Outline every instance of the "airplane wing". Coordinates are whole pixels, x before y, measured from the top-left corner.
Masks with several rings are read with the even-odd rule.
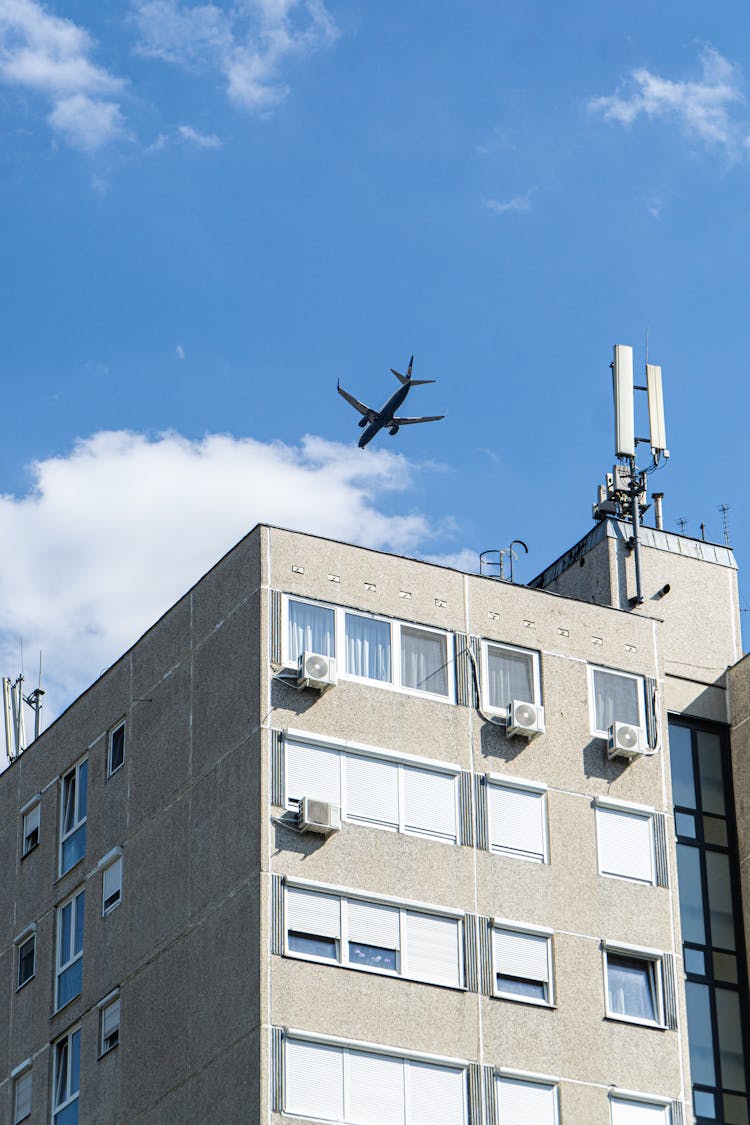
[[[439,415],[441,416],[410,417],[401,417],[393,416],[392,423],[400,426],[404,425],[435,421],[444,419],[446,415]]]
[[[362,403],[344,389],[337,382],[337,389],[339,394],[353,407],[361,414],[369,420],[375,417],[376,412]]]

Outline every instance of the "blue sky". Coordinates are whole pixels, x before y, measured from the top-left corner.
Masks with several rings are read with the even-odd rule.
[[[460,561],[521,536],[531,548],[517,575],[527,581],[589,528],[593,492],[613,459],[609,361],[614,342],[634,344],[640,366],[648,325],[651,361],[663,364],[671,463],[654,480],[665,493],[666,526],[684,516],[688,533],[722,539],[718,506],[726,502],[740,566],[748,554],[745,464],[750,136],[750,13],[741,3],[462,3],[251,0],[197,5],[176,0],[0,1],[0,194],[4,269],[1,280],[3,409],[0,413],[0,671],[15,673],[21,638],[28,654],[43,646],[57,706],[87,683],[248,528],[261,518],[411,553]],[[379,437],[365,454],[356,449],[356,416],[334,392],[337,378],[358,397],[378,407],[396,386],[388,367],[403,368],[413,351],[416,376],[439,380],[413,392],[410,413],[447,413],[446,422]]]

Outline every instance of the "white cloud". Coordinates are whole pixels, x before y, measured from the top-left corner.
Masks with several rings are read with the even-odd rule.
[[[196,147],[202,149],[216,149],[222,146],[222,141],[217,135],[204,133],[188,125],[180,125],[177,131],[181,139],[187,143],[193,144]]]
[[[186,355],[184,348],[181,344],[177,344],[176,349],[175,348],[177,357],[181,360],[184,360]]]
[[[485,200],[484,204],[486,208],[496,213],[501,214],[512,212],[527,212],[531,210],[531,196],[534,189],[531,189],[523,195],[517,195],[506,201],[502,201],[491,198]]]
[[[633,71],[628,82],[614,95],[593,98],[589,103],[590,109],[603,115],[605,119],[629,126],[642,114],[649,118],[669,118],[677,122],[685,132],[710,145],[724,147],[728,152],[748,144],[747,125],[732,115],[732,108],[743,100],[740,69],[711,47],[706,47],[700,54],[702,77],[696,81],[674,81],[655,74],[643,67]]]
[[[0,0],[0,79],[8,84],[44,95],[53,105],[47,121],[73,146],[90,151],[98,148],[122,133],[123,121],[117,102],[111,99],[123,88],[123,82],[92,61],[93,42],[87,31],[68,20],[55,16],[34,0]]]
[[[139,433],[102,432],[79,442],[69,454],[36,462],[32,467],[34,486],[27,496],[0,495],[0,540],[5,546],[0,564],[0,674],[16,676],[21,641],[30,665],[42,649],[51,712],[59,710],[111,663],[227,550],[260,520],[374,547],[416,555],[450,527],[422,514],[392,515],[387,512],[386,494],[409,489],[417,468],[401,455],[385,450],[370,452],[308,436],[297,447],[214,434],[195,442],[170,432],[151,439]],[[460,554],[434,561],[455,562],[474,557]]]
[[[338,28],[322,0],[240,0],[228,11],[212,3],[197,5],[184,3],[180,0],[134,0],[135,19],[140,33],[139,53],[188,68],[218,70],[224,78],[228,95],[240,108],[260,114],[271,110],[288,95],[288,87],[281,77],[282,66],[295,56],[304,56],[334,43],[339,36]]]

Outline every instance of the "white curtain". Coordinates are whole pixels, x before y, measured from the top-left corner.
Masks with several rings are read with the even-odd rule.
[[[386,682],[391,681],[391,648],[390,623],[347,613],[346,618],[346,669],[348,674]]]
[[[441,695],[448,696],[447,643],[447,638],[442,635],[402,626],[401,631],[401,644],[402,686]]]
[[[303,652],[308,651],[331,657],[335,656],[335,619],[334,610],[325,607],[312,605],[305,602],[289,601],[289,656],[292,661],[296,661]]]
[[[639,694],[644,689],[640,680],[596,669],[593,674],[594,682],[596,721],[597,730],[607,731],[614,721],[639,726],[641,721],[641,713],[639,705]]]
[[[489,646],[488,653],[489,703],[491,707],[502,709],[514,700],[533,702],[533,679],[532,656]]]
[[[652,979],[653,967],[646,961],[612,954],[607,956],[607,968],[609,999],[611,1013],[650,1020],[656,1020],[652,987]]]

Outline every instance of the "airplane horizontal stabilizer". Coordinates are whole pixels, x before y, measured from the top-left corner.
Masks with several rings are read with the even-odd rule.
[[[444,419],[445,415],[436,416],[414,417],[400,417],[394,416],[392,420],[392,424],[401,425],[415,424],[419,423],[436,421]]]
[[[405,376],[394,369],[390,369],[392,373],[400,381],[402,385],[404,385],[409,382],[409,377]]]
[[[437,382],[435,380],[429,380],[425,379],[421,380],[417,380],[411,379],[411,385],[413,386],[429,384]]]

